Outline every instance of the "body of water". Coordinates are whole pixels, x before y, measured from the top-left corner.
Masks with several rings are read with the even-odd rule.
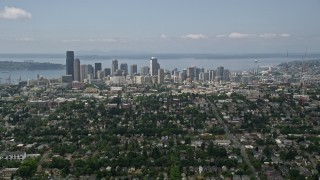
[[[169,55],[158,57],[158,62],[162,68],[169,70],[176,68],[180,70],[186,69],[187,67],[194,66],[201,68],[210,69],[215,69],[220,66],[222,66],[231,71],[251,70],[256,67],[254,60],[258,60],[257,66],[275,66],[281,63],[297,60],[302,60],[301,55],[299,55],[288,57],[281,55],[258,55],[239,55],[239,58],[235,55],[230,56],[214,55],[197,55],[193,57],[191,55],[187,56]],[[7,82],[9,77],[14,84],[21,76],[21,80],[36,79],[37,75],[49,78],[58,78],[65,74],[65,69],[61,69],[59,70],[36,70],[30,71],[26,70],[12,71],[0,71],[0,82],[3,83]],[[12,54],[8,55],[0,55],[0,61],[17,61],[22,62],[27,60],[31,60],[35,62],[48,62],[52,63],[65,64],[65,59],[64,55],[34,55],[30,54],[24,55],[20,54],[16,55]],[[111,68],[112,61],[113,57],[107,56],[79,56],[81,64],[90,64],[94,65],[94,63],[98,62],[102,63],[102,68]],[[118,64],[127,63],[130,72],[130,64],[137,64],[139,73],[142,66],[149,66],[149,56],[145,57],[134,56],[133,58],[127,56],[123,57],[118,57]],[[320,59],[320,54],[318,55],[314,55],[304,59]]]

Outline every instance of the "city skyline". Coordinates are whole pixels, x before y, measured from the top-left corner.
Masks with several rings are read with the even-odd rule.
[[[75,51],[87,51],[155,53],[271,53],[288,51],[291,52],[304,52],[306,48],[310,52],[319,52],[320,38],[320,25],[316,23],[319,13],[320,2],[315,0],[306,2],[298,1],[268,1],[258,2],[250,0],[240,1],[226,1],[222,2],[210,1],[195,2],[189,1],[163,1],[159,2],[153,1],[141,1],[137,2],[123,1],[66,1],[41,1],[31,0],[27,2],[13,0],[0,2],[0,53],[56,53],[71,49]]]
[[[149,66],[142,66],[140,73],[136,72],[138,68],[137,64],[130,64],[130,74],[129,71],[129,67],[127,63],[121,63],[119,68],[117,59],[112,59],[111,68],[103,67],[101,62],[95,62],[93,67],[91,64],[80,64],[80,59],[74,59],[74,51],[66,51],[66,74],[61,76],[61,83],[71,83],[76,84],[77,87],[84,86],[84,83],[101,83],[105,81],[108,81],[114,84],[122,85],[128,83],[138,84],[151,83],[161,84],[166,83],[180,83],[184,82],[188,83],[193,82],[211,82],[215,81],[222,82],[228,82],[226,81],[237,82],[252,83],[254,73],[248,73],[247,71],[237,72],[238,71],[231,72],[222,66],[219,67],[215,70],[202,67],[192,66],[186,67],[181,71],[176,68],[168,69],[160,68],[161,66],[156,57],[151,57],[149,61]],[[260,68],[263,73],[272,71],[273,67],[263,67],[259,68],[258,66],[252,70],[258,72]],[[69,64],[73,62],[73,67]],[[37,79],[39,79],[40,75],[37,75]]]

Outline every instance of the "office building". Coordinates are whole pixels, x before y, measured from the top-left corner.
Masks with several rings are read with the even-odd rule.
[[[71,75],[73,80],[74,72],[74,51],[67,51],[66,54],[66,75]]]
[[[199,76],[199,80],[203,82],[205,82],[209,80],[209,72],[200,72]]]
[[[100,63],[95,63],[95,66],[94,64],[95,67],[94,68],[95,72],[94,70],[95,74],[95,78],[98,78],[98,71],[102,71],[102,64]]]
[[[141,76],[145,76],[149,75],[149,67],[148,66],[144,66],[142,67],[141,68]]]
[[[79,59],[75,59],[74,62],[74,73],[73,78],[74,76],[73,80],[76,81],[80,81],[80,60]]]
[[[122,63],[121,65],[120,63],[120,69],[122,72],[124,76],[125,74],[125,77],[128,73],[128,65],[126,63]]]
[[[133,75],[137,74],[137,64],[134,64],[130,65],[130,75]]]
[[[164,69],[158,69],[158,78],[157,83],[160,84],[164,82],[165,72],[164,74]]]
[[[119,60],[115,59],[113,60],[112,61],[112,74],[113,76],[114,72],[115,74],[118,69],[118,61]]]
[[[88,76],[88,65],[83,64],[81,65],[80,66],[80,81],[83,82],[84,82],[85,78],[86,80]]]
[[[123,71],[120,69],[119,69],[115,72],[114,72],[113,76],[123,76]]]
[[[179,72],[179,80],[177,81],[182,82],[186,79],[186,74],[184,70],[183,72]]]
[[[230,79],[230,71],[227,69],[226,68],[223,72],[223,80],[225,81],[229,81]]]
[[[210,81],[214,81],[216,76],[216,71],[214,70],[210,70],[208,71],[209,73],[209,79]]]
[[[61,78],[61,82],[64,83],[72,83],[73,79],[72,80],[72,75],[63,75]]]
[[[224,74],[224,67],[220,66],[221,67],[217,67],[216,76],[217,77],[215,77],[217,81],[221,81],[225,78],[223,78]]]
[[[92,79],[94,78],[94,67],[90,64],[88,64],[88,73],[87,78],[91,80]]]
[[[198,68],[195,68],[195,72],[193,80],[197,80],[195,81],[199,80],[199,78],[200,72],[204,72],[204,71],[203,67],[202,69]]]
[[[150,72],[150,75],[153,76],[157,76],[158,74],[158,69],[160,69],[160,66],[158,62],[157,63],[157,58],[153,57],[151,57],[150,60],[150,70],[149,68]]]
[[[104,76],[106,77],[111,75],[111,69],[109,68],[105,68],[104,71]]]
[[[217,70],[216,75],[222,77],[223,77],[224,69],[224,67],[220,66],[221,67],[217,67]]]
[[[196,67],[188,67],[187,70],[187,78],[191,78],[189,79],[194,80],[195,75],[196,71],[195,73],[196,69]]]
[[[105,75],[104,71],[100,70],[98,72],[97,70],[97,74],[96,72],[97,76],[96,79],[99,80],[100,78],[100,80],[104,78],[105,76]]]
[[[175,83],[179,82],[179,70],[178,72],[177,70],[173,72],[173,78]]]

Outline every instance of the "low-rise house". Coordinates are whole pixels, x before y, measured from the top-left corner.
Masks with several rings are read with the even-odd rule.
[[[213,142],[217,145],[222,146],[228,146],[232,143],[231,142],[230,140],[216,140]]]
[[[12,174],[13,175],[17,172],[18,168],[6,168],[0,171],[0,179],[7,180],[7,179],[10,180],[12,178]]]
[[[0,154],[0,159],[11,160],[17,160],[22,161],[27,158],[26,152],[19,151],[13,152],[12,152],[5,151]]]

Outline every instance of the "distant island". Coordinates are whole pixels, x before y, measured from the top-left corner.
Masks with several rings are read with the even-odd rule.
[[[5,61],[0,61],[0,70],[51,70],[64,69],[65,67],[65,65],[61,64],[47,63],[33,62],[32,60],[28,60],[23,62]]]

